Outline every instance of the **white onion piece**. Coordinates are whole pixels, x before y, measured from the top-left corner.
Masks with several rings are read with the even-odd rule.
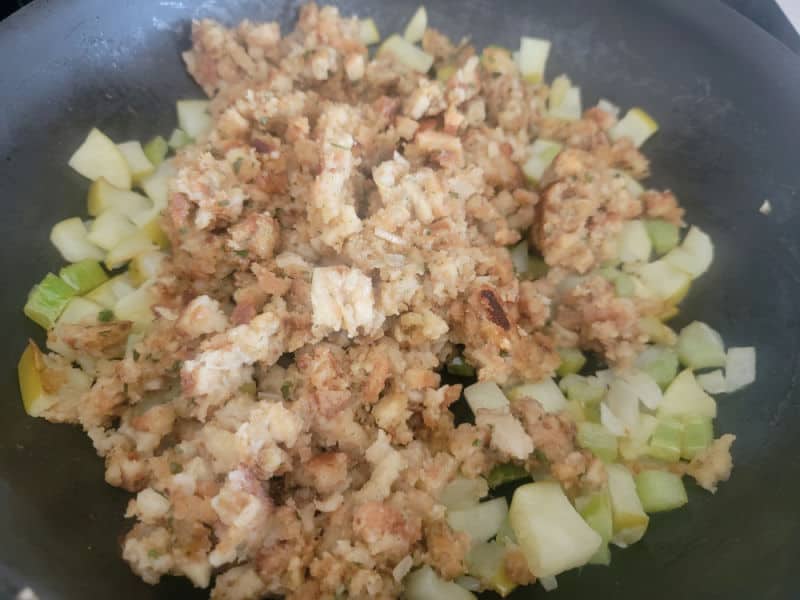
[[[722,370],[718,369],[708,373],[700,374],[696,376],[697,381],[706,392],[710,394],[716,394],[725,393],[727,390],[726,380]]]
[[[728,349],[726,358],[725,377],[726,391],[730,393],[738,390],[754,382],[756,378],[756,352],[754,347],[733,347]]]
[[[617,378],[611,384],[605,401],[608,407],[619,420],[623,423],[626,430],[632,430],[638,425],[640,412],[639,407],[639,399],[637,393],[625,380]]]
[[[473,577],[464,575],[457,577],[454,581],[456,584],[471,592],[480,592],[481,584],[479,580]]]
[[[614,414],[604,402],[599,405],[600,407],[601,423],[609,432],[618,437],[621,437],[625,435],[625,424],[618,418]]]
[[[555,576],[547,576],[538,578],[538,580],[541,584],[545,591],[549,592],[555,590],[558,586],[557,581]]]
[[[632,371],[624,376],[623,379],[634,391],[639,399],[647,408],[652,410],[656,409],[663,399],[663,394],[660,388],[653,378],[645,372],[639,371]]]

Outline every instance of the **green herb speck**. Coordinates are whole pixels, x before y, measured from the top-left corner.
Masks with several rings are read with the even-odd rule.
[[[148,550],[148,557],[152,559],[158,559],[161,554],[160,550],[155,549],[152,549]]]
[[[291,398],[292,390],[293,385],[291,381],[285,381],[281,387],[281,393],[283,398],[287,401]]]
[[[234,161],[233,165],[233,169],[236,174],[238,174],[240,170],[243,160],[241,156]]]
[[[103,309],[98,314],[98,321],[103,322],[109,322],[113,320],[114,316],[113,312],[109,309]]]
[[[240,257],[244,258],[248,256],[248,252],[249,253],[247,249],[244,249],[240,250],[236,250],[235,253],[237,255]]]
[[[172,474],[177,474],[182,472],[183,470],[182,465],[176,462],[171,462],[169,467]]]

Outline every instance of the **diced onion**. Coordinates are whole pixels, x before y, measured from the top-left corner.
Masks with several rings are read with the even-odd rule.
[[[725,384],[727,392],[734,392],[754,382],[756,378],[756,352],[754,347],[734,347],[728,349],[726,360],[725,373]]]
[[[627,383],[634,392],[638,398],[647,408],[652,410],[656,409],[663,399],[663,395],[659,386],[653,378],[648,374],[642,371],[631,371],[623,376],[623,380]]]
[[[618,257],[620,261],[624,263],[639,262],[645,262],[649,260],[652,250],[652,243],[646,227],[642,220],[632,220],[624,223],[623,227],[618,239]]]
[[[546,576],[538,578],[539,583],[541,584],[545,591],[549,592],[555,590],[558,586],[557,581],[555,576]]]
[[[456,584],[471,592],[479,592],[481,588],[481,584],[479,580],[474,577],[465,575],[457,577],[454,581]]]
[[[481,498],[485,497],[488,493],[489,488],[486,480],[480,477],[472,479],[459,477],[448,483],[442,490],[439,497],[439,501],[449,509],[460,509],[470,507],[478,504]]]
[[[407,600],[475,600],[475,596],[471,592],[452,582],[441,579],[432,568],[426,565],[409,573],[404,581],[404,592]]]
[[[427,26],[427,13],[424,6],[420,6],[416,11],[405,28],[403,36],[405,40],[413,44],[422,40]]]
[[[195,140],[204,136],[211,130],[213,122],[209,110],[210,101],[204,100],[179,100],[176,104],[179,127]]]
[[[140,142],[135,140],[118,144],[117,147],[124,157],[127,163],[133,179],[135,181],[149,174],[154,170],[154,166],[145,153]]]
[[[447,510],[447,523],[453,530],[467,533],[474,543],[479,542],[484,542],[495,536],[508,515],[508,504],[505,498],[496,498],[473,506],[461,509]]]
[[[522,167],[524,173],[532,182],[537,183],[541,180],[544,173],[547,168],[563,147],[562,143],[544,139],[537,139],[528,150],[529,157]]]
[[[513,247],[510,251],[511,258],[514,269],[518,275],[525,274],[528,272],[528,262],[529,257],[528,252],[528,244],[526,240],[523,240]]]
[[[566,399],[560,388],[551,378],[548,378],[536,383],[523,384],[512,389],[509,393],[510,398],[513,400],[523,397],[529,397],[538,401],[546,412],[553,413],[561,411],[565,409],[567,405]]]
[[[611,383],[604,403],[623,424],[626,431],[635,428],[639,421],[639,399],[634,388],[622,379],[617,378]]]
[[[581,92],[579,87],[574,86],[570,86],[563,94],[561,101],[556,104],[551,102],[549,109],[550,116],[566,120],[576,120],[580,119],[582,112]]]
[[[727,389],[725,376],[722,370],[718,369],[707,373],[699,374],[696,378],[698,382],[705,391],[710,394],[726,393]]]
[[[103,251],[87,239],[87,230],[80,218],[74,217],[60,222],[53,226],[50,235],[50,241],[58,250],[64,259],[70,262],[76,262],[87,259],[100,260],[104,257]]]
[[[672,266],[687,273],[693,280],[707,271],[713,260],[713,244],[709,236],[697,227],[692,226],[680,246],[670,251],[664,256],[664,260]]]
[[[626,432],[625,424],[617,417],[614,414],[603,401],[600,405],[601,424],[611,433],[618,437],[624,436]]]
[[[620,108],[616,105],[605,99],[600,99],[596,107],[617,119],[620,112]]]

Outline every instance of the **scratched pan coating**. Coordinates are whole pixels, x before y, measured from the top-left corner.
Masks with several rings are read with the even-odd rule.
[[[800,60],[758,28],[715,1],[673,0],[432,0],[427,3],[430,23],[453,36],[471,35],[477,46],[493,43],[515,48],[522,33],[553,40],[548,75],[566,72],[581,85],[587,105],[603,95],[624,107],[641,104],[659,120],[662,130],[644,148],[653,161],[653,185],[673,188],[687,208],[689,220],[710,232],[716,244],[716,262],[685,302],[679,325],[689,316],[712,323],[730,344],[758,346],[758,381],[753,387],[720,400],[719,430],[736,432],[734,476],[714,497],[692,487],[687,509],[653,517],[647,537],[629,551],[614,551],[612,568],[591,567],[559,577],[559,587],[548,600],[614,596],[615,600],[673,598],[796,598],[800,592],[800,574],[795,563],[800,553],[800,412],[795,388],[800,344],[800,246],[798,134],[800,130]],[[206,596],[174,578],[152,588],[139,581],[120,559],[119,538],[129,526],[122,517],[128,495],[103,483],[103,468],[85,435],[77,429],[26,418],[19,402],[14,366],[27,337],[42,337],[20,312],[28,288],[60,261],[46,239],[53,222],[82,211],[87,184],[65,165],[90,126],[97,125],[115,139],[146,138],[174,127],[174,99],[200,93],[184,72],[178,53],[188,46],[189,21],[205,15],[231,23],[246,17],[293,23],[299,1],[252,0],[220,2],[145,0],[131,2],[39,0],[0,25],[0,204],[0,271],[3,341],[0,356],[0,598],[10,597],[22,585],[31,585],[43,599],[181,600]],[[342,0],[342,12],[374,17],[384,33],[400,29],[419,1]],[[541,587],[518,590],[513,598],[543,597]],[[757,209],[767,197],[774,207],[771,216],[760,215]]]

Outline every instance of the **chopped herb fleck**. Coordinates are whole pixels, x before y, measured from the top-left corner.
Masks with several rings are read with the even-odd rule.
[[[103,309],[98,314],[98,320],[101,322],[108,322],[113,320],[114,316],[113,312],[109,309]]]
[[[450,197],[454,199],[456,199],[459,197],[457,193],[453,191],[450,191],[449,194]]]
[[[132,350],[132,356],[134,361],[138,361],[140,357],[140,354],[136,349]]]
[[[182,366],[182,362],[178,360],[177,360],[171,365],[170,370],[173,372],[178,372]]]
[[[183,235],[185,235],[187,232],[188,234],[188,228],[184,226],[183,226],[179,228],[179,233]]]
[[[236,250],[235,253],[237,255],[240,257],[244,258],[248,256],[248,251],[247,249],[243,249],[241,250]]]
[[[148,557],[152,559],[158,559],[161,554],[160,550],[155,549],[152,549],[148,550]]]
[[[281,393],[285,401],[291,400],[292,389],[293,385],[291,381],[285,381],[281,387]]]
[[[238,174],[240,170],[243,160],[241,156],[234,161],[233,165],[233,169],[236,174]]]
[[[123,387],[123,391],[126,396],[128,393],[128,383],[124,383]]]
[[[229,201],[226,199],[225,199],[217,202],[218,205],[224,207],[229,205]]]
[[[482,443],[480,439],[475,439],[472,444],[474,447],[478,447],[482,445]]]
[[[267,125],[269,121],[268,117],[264,116],[263,116],[259,118],[259,121],[260,125],[264,126],[268,126]]]
[[[176,462],[171,462],[169,467],[172,474],[177,474],[182,472],[183,470],[182,465]]]

